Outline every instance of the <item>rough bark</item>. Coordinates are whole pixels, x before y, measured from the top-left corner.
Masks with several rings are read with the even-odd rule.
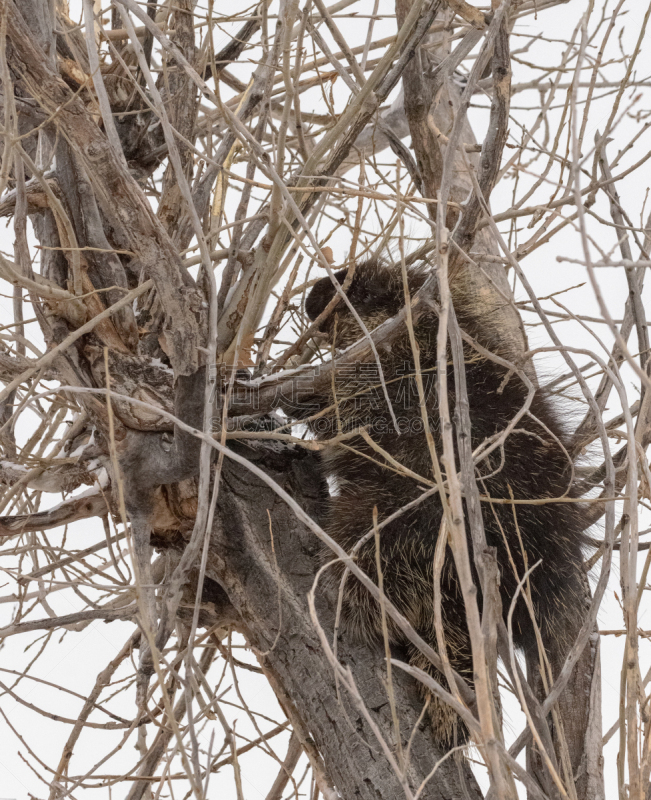
[[[201,304],[191,278],[180,264],[180,259],[165,230],[154,214],[144,195],[121,158],[113,149],[79,96],[75,96],[60,76],[49,67],[43,52],[34,41],[27,25],[16,5],[8,0],[0,0],[0,11],[7,19],[9,65],[16,76],[16,85],[38,100],[43,108],[56,119],[57,126],[75,148],[91,181],[97,202],[109,223],[115,218],[114,229],[125,231],[129,238],[128,245],[145,273],[151,276],[164,303],[166,313],[165,334],[167,352],[178,374],[190,374],[196,370],[198,359],[196,347],[200,339],[196,318]]]
[[[173,63],[167,66],[166,73],[158,80],[165,100],[170,123],[186,140],[193,141],[197,109],[197,88],[180,64]],[[171,237],[175,238],[183,203],[174,168],[170,162],[163,177],[161,200],[158,211],[158,216]],[[193,10],[195,3],[191,0],[181,0],[175,4],[172,19],[173,32],[171,39],[190,64],[194,62],[194,21]],[[177,145],[185,177],[189,180],[192,172],[193,160],[192,150],[180,140]]]
[[[337,687],[333,671],[325,657],[317,634],[310,620],[306,598],[320,563],[318,542],[265,483],[241,466],[226,461],[217,520],[212,535],[207,574],[223,585],[240,615],[263,668],[278,691],[281,703],[291,702],[293,709],[285,708],[292,720],[300,721],[298,736],[311,736],[324,761],[326,773],[343,799],[399,798],[404,793],[397,777],[382,753],[367,723],[344,689]],[[264,469],[299,501],[310,514],[319,517],[325,491],[314,456],[294,448],[243,447],[241,453]],[[349,668],[373,720],[396,751],[393,727],[385,685],[386,675],[382,647],[371,648],[344,638],[338,642],[339,660]],[[410,785],[416,790],[442,755],[433,742],[428,722],[417,722],[423,705],[415,684],[408,676],[394,674],[393,681],[399,713],[403,748],[415,728],[407,773]],[[421,796],[432,800],[483,797],[466,762],[451,758],[443,762]],[[321,624],[331,637],[334,617],[332,599],[321,599],[318,609]]]

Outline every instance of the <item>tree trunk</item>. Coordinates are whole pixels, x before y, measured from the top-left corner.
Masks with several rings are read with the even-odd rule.
[[[245,625],[247,636],[309,754],[313,749],[310,738],[323,758],[327,778],[345,800],[391,800],[403,796],[403,789],[363,714],[337,680],[309,616],[307,598],[320,563],[320,548],[313,533],[307,530],[267,485],[241,465],[225,460],[218,506],[219,511],[212,534],[207,574],[222,584]],[[319,477],[318,458],[297,448],[242,447],[242,454],[262,468],[317,519],[327,490]],[[386,688],[386,671],[382,646],[373,649],[342,636],[337,646],[339,661],[349,669],[371,718],[395,754],[395,737]],[[436,750],[427,721],[419,720],[423,705],[414,681],[396,669],[392,678],[400,719],[400,734],[403,751],[412,735],[406,781],[416,791],[443,753]],[[429,800],[479,800],[482,796],[465,758],[450,757],[443,762],[420,796]],[[320,622],[329,638],[333,635],[334,605],[332,598],[324,599],[320,590],[317,606]]]

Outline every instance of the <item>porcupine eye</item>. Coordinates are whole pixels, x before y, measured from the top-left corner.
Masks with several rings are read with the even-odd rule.
[[[372,293],[367,289],[363,291],[360,301],[361,305],[369,305],[372,299]]]
[[[350,302],[357,308],[362,308],[369,305],[372,302],[373,294],[368,286],[358,284],[353,287],[352,291],[349,291]]]

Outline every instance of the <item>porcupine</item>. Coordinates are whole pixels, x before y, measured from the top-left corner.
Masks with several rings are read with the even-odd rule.
[[[298,416],[320,410],[322,414],[308,423],[317,441],[366,426],[371,437],[394,461],[393,465],[359,436],[325,447],[323,462],[332,487],[325,527],[330,536],[349,552],[372,527],[374,506],[380,522],[420,496],[425,486],[396,467],[395,462],[430,481],[434,477],[419,404],[412,347],[407,327],[379,355],[384,382],[401,433],[396,432],[381,386],[377,364],[357,364],[338,376],[333,391],[316,398]],[[575,628],[584,613],[583,510],[577,503],[498,504],[481,502],[487,546],[496,548],[503,610],[505,619],[518,584],[527,570],[540,561],[529,577],[537,624],[544,644]],[[528,410],[502,444],[475,468],[479,491],[484,498],[525,500],[574,496],[574,474],[560,412],[548,393],[537,389]],[[435,493],[382,528],[379,547],[385,594],[426,642],[437,649],[434,615],[433,562],[443,514],[440,496]],[[520,376],[466,344],[464,354],[473,449],[503,431],[525,403],[529,391]],[[402,270],[374,260],[358,265],[346,296],[369,331],[396,315],[404,305]],[[472,685],[472,656],[461,591],[449,545],[440,577],[442,618],[451,666]],[[434,307],[418,317],[414,327],[429,423],[438,454],[442,453],[436,374],[438,315]],[[382,641],[381,610],[360,582],[348,576],[343,595],[344,628],[369,641]],[[330,348],[341,350],[361,338],[363,332],[342,299],[320,328]],[[468,732],[451,708],[431,695],[428,708],[436,737],[445,748],[467,740]],[[496,337],[473,311],[457,301],[454,308],[460,328],[488,351],[506,357]],[[521,597],[514,608],[513,631],[516,648],[532,653],[537,647],[535,626]],[[325,277],[314,284],[304,306],[313,321],[336,294],[330,277]],[[406,648],[410,662],[431,674],[446,687],[445,679],[389,620],[391,643]],[[357,552],[357,565],[377,582],[375,538],[371,535]],[[408,284],[411,297],[422,285],[430,268],[423,264],[408,269]],[[452,362],[448,359],[448,388],[451,413],[456,405]],[[343,569],[339,566],[329,571],[337,586]],[[334,275],[343,285],[346,269]]]

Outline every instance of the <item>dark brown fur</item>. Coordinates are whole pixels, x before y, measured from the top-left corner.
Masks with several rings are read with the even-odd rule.
[[[488,545],[497,549],[501,578],[501,596],[505,618],[518,583],[527,568],[542,560],[529,579],[537,620],[544,642],[559,636],[583,614],[582,513],[578,504],[507,505],[481,502]],[[380,357],[385,381],[402,432],[399,436],[393,427],[374,365],[360,365],[347,376],[338,377],[336,387],[338,409],[308,424],[320,441],[365,425],[375,442],[409,470],[432,481],[432,465],[420,419],[412,351],[406,330]],[[535,394],[530,410],[507,439],[502,453],[497,449],[476,469],[480,494],[494,498],[533,499],[572,496],[572,467],[561,445],[566,439],[559,412],[542,390]],[[348,551],[371,529],[374,506],[381,521],[421,495],[424,485],[399,473],[358,436],[342,445],[326,447],[324,462],[333,487],[326,525],[328,533]],[[442,515],[440,499],[434,495],[382,529],[380,552],[386,594],[425,640],[436,648],[433,597],[433,561]],[[466,373],[470,409],[472,450],[504,429],[526,401],[527,389],[515,374],[505,381],[507,370],[466,347]],[[347,296],[369,329],[398,313],[404,304],[401,271],[373,262],[359,265]],[[472,663],[463,601],[449,547],[441,576],[442,612],[449,656],[454,668],[472,684]],[[434,310],[420,317],[415,327],[427,397],[428,417],[439,455],[441,451],[435,364],[438,317]],[[344,617],[347,628],[370,641],[381,639],[380,609],[358,581],[348,578],[344,595]],[[321,328],[340,350],[361,337],[361,330],[342,300]],[[448,708],[430,698],[433,723],[441,743],[449,746],[467,737]],[[536,647],[535,630],[523,600],[518,601],[514,616],[515,644],[526,651]],[[460,327],[492,352],[499,352],[494,340],[467,308],[455,308]],[[306,301],[307,315],[315,319],[334,295],[334,287],[328,277],[316,283]],[[358,565],[377,580],[375,543],[372,537],[358,552]],[[421,654],[410,648],[410,661],[434,675],[445,685],[445,681]],[[410,268],[409,283],[412,294],[423,284],[426,268]],[[311,412],[333,404],[333,395],[318,398]],[[452,365],[448,377],[451,410],[456,402]],[[406,645],[399,631],[390,627],[393,644]],[[345,271],[335,276],[343,284]]]

